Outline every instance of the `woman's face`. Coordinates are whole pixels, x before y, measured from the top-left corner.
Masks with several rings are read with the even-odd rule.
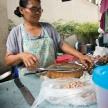
[[[20,11],[22,15],[23,14],[25,21],[29,22],[30,23],[34,23],[34,24],[38,22],[41,16],[42,11],[40,3],[36,0],[29,0],[28,5],[27,4],[26,8],[20,7]]]

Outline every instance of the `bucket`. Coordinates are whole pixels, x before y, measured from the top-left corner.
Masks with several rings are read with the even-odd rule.
[[[98,108],[108,108],[108,66],[101,66],[96,68],[95,68],[93,72],[92,79],[95,84],[96,95]]]

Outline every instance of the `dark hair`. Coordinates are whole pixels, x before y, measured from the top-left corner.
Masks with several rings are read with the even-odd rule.
[[[24,7],[24,9],[27,5],[29,0],[20,0],[19,2],[19,6]],[[23,15],[20,13],[19,8],[18,6],[14,12],[14,14],[18,16],[18,17],[22,17]],[[40,3],[42,1],[38,0],[36,0]]]

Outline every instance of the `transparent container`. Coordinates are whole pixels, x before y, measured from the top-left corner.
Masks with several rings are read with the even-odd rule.
[[[97,98],[98,108],[108,108],[108,90],[101,87],[97,85],[96,86],[96,96]]]
[[[95,68],[93,72],[92,79],[95,84],[96,96],[97,100],[98,108],[108,108],[108,66],[102,66]]]

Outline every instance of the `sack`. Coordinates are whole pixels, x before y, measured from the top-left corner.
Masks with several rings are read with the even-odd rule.
[[[95,94],[94,85],[92,81],[90,80],[92,79],[86,78],[82,79],[72,78],[65,78],[63,79],[50,79],[46,80],[42,83],[41,88],[39,95],[34,102],[32,106],[32,108],[36,108],[39,104],[45,100],[51,103],[52,104],[57,104],[65,106],[73,105],[76,106],[83,105],[87,105],[92,104],[96,102],[96,98]],[[76,85],[76,88],[71,88],[67,89],[63,88],[67,86],[66,85],[70,82],[75,84],[75,82],[78,82],[79,81],[86,84],[86,86],[78,87]]]

